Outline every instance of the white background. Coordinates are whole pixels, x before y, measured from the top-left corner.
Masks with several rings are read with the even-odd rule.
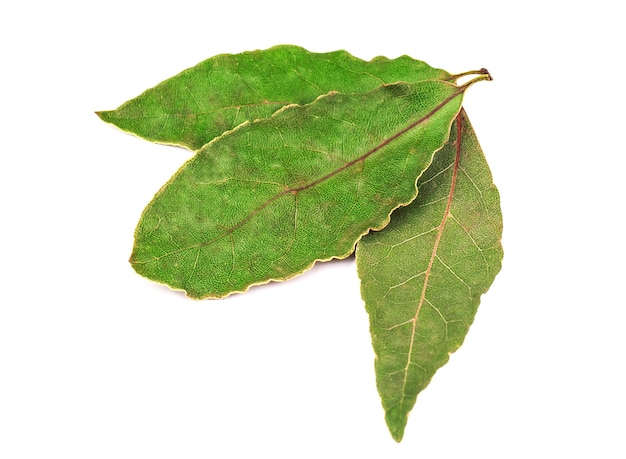
[[[139,2],[110,0],[106,2],[9,2],[0,8],[1,249],[0,334],[0,458],[342,458],[346,457],[423,458],[479,457],[484,458],[626,457],[624,376],[625,276],[623,171],[625,166],[624,25],[618,2],[485,1],[289,2]],[[127,262],[137,219],[152,195],[190,155],[182,149],[154,145],[125,134],[100,121],[92,112],[113,108],[164,79],[215,54],[261,49],[286,42],[319,52],[344,49],[361,58],[407,54],[454,73],[487,66],[495,80],[472,87],[464,101],[501,193],[505,224],[503,269],[486,296],[464,345],[436,375],[413,409],[403,442],[396,445],[387,432],[374,380],[373,354],[353,259],[324,264],[289,282],[260,287],[225,300],[196,302],[136,275]]]

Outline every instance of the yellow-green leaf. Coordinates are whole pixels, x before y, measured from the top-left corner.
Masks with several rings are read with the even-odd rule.
[[[392,435],[398,442],[402,438],[409,414],[415,403],[418,393],[426,387],[436,371],[462,343],[474,318],[481,296],[489,287],[500,268],[503,254],[500,242],[502,225],[498,193],[474,132],[465,113],[461,111],[452,129],[450,139],[442,151],[436,154],[432,164],[418,182],[419,194],[412,204],[393,213],[391,222],[383,231],[370,233],[361,239],[356,250],[357,267],[362,283],[362,294],[370,319],[370,328],[376,357],[375,362],[377,385],[386,414],[386,421]]]
[[[192,298],[220,297],[246,289],[252,285],[291,277],[310,267],[315,261],[344,257],[350,254],[359,238],[371,228],[380,229],[386,225],[393,210],[412,201],[416,194],[415,179],[429,166],[433,155],[447,140],[452,122],[460,109],[463,93],[467,87],[441,81],[427,81],[418,83],[386,85],[368,93],[350,94],[332,93],[304,106],[288,106],[267,119],[245,124],[207,144],[160,191],[146,208],[137,228],[131,262],[136,271],[151,279],[185,291]]]

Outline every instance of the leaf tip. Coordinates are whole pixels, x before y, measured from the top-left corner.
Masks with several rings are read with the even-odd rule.
[[[402,441],[405,429],[408,419],[408,413],[398,409],[392,409],[387,412],[385,419],[390,433],[393,439],[398,443]]]
[[[106,121],[107,121],[107,114],[110,112],[106,111],[96,111],[94,112],[101,120]]]

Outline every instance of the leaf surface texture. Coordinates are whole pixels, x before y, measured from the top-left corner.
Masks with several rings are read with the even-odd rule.
[[[265,50],[215,56],[153,87],[115,110],[96,112],[104,121],[150,141],[178,145],[198,151],[157,194],[142,215],[137,227],[131,262],[137,273],[185,292],[192,298],[216,298],[247,290],[252,285],[291,278],[319,261],[348,256],[354,249],[374,347],[377,384],[390,433],[399,442],[418,394],[426,387],[437,370],[462,343],[473,320],[480,299],[500,269],[502,224],[498,192],[466,113],[460,108],[464,90],[475,81],[491,78],[485,69],[453,75],[406,56],[393,59],[378,57],[366,63],[344,51],[314,54],[296,46],[282,45]],[[471,82],[459,87],[452,82],[465,75],[478,75]]]
[[[503,254],[501,246],[502,221],[498,193],[474,132],[465,113],[461,111],[451,130],[451,138],[443,149],[435,155],[432,164],[418,181],[419,195],[412,204],[393,213],[391,222],[383,231],[370,233],[361,239],[356,250],[357,267],[362,284],[361,288],[369,318],[373,345],[376,356],[375,363],[377,383],[391,434],[398,442],[402,438],[409,413],[415,403],[418,393],[426,387],[436,371],[462,343],[474,318],[481,296],[491,284],[500,268]]]
[[[344,257],[350,254],[359,238],[371,228],[380,229],[386,225],[393,210],[412,201],[416,194],[415,181],[430,164],[433,153],[445,145],[452,122],[459,111],[465,87],[439,81],[425,81],[420,83],[386,85],[367,93],[353,94],[330,93],[305,106],[288,106],[267,119],[245,124],[207,144],[164,186],[147,207],[137,227],[131,263],[139,273],[151,279],[185,291],[192,298],[222,297],[234,292],[244,291],[251,285],[290,278],[308,268],[316,261]]]

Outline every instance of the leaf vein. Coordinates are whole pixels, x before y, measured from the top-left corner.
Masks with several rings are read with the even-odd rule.
[[[456,278],[467,288],[471,296],[472,288],[472,287],[463,280],[449,265],[444,262],[442,258],[438,255],[436,257],[439,262]]]
[[[491,271],[491,266],[485,255],[485,249],[481,248],[479,244],[465,227],[458,220],[451,212],[451,217],[459,226],[462,230],[467,236],[476,249],[478,250],[482,257],[486,267],[489,272]]]
[[[402,386],[402,394],[401,403],[403,403],[405,395],[405,391],[408,381],[408,371],[411,364],[415,343],[415,339],[418,319],[423,305],[426,299],[426,294],[432,269],[443,233],[444,228],[447,222],[449,215],[456,184],[461,148],[461,119],[460,114],[457,117],[456,152],[452,177],[449,191],[447,204],[440,223],[427,268],[425,272],[422,290],[416,309],[414,317],[411,319],[413,322],[408,354]]]

